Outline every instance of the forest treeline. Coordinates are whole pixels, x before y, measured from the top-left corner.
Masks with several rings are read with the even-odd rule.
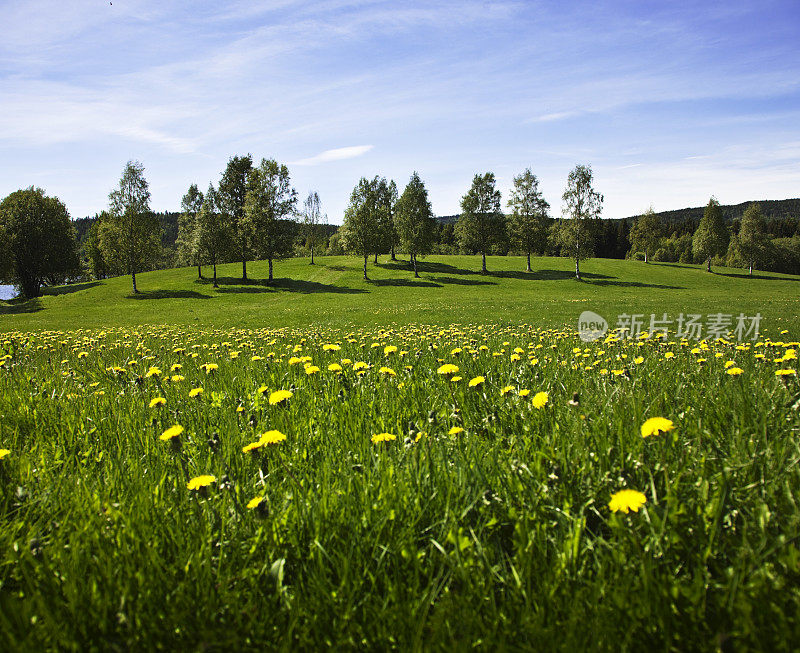
[[[595,190],[591,166],[577,165],[569,174],[557,217],[540,190],[537,176],[528,168],[515,177],[508,198],[502,198],[493,173],[476,174],[461,201],[461,211],[458,215],[434,217],[423,180],[415,172],[400,193],[395,182],[378,176],[360,179],[353,190],[341,227],[328,224],[319,195],[312,190],[301,204],[286,165],[264,158],[257,165],[250,155],[231,157],[217,182],[203,192],[193,183],[181,200],[181,212],[153,213],[143,166],[135,161],[127,162],[117,188],[110,191],[108,208],[92,217],[72,220],[61,201],[34,187],[13,192],[0,202],[0,282],[11,282],[27,297],[38,296],[41,286],[130,273],[135,293],[137,272],[190,265],[203,277],[203,266],[210,266],[216,286],[216,265],[240,261],[245,280],[249,261],[266,260],[271,280],[274,261],[286,257],[328,255],[355,253],[363,258],[365,279],[369,256],[405,254],[415,275],[417,257],[429,254],[481,254],[481,272],[487,272],[486,255],[527,255],[527,270],[532,255],[566,256],[574,260],[576,277],[580,280],[580,261],[593,257],[691,263],[717,264],[800,275],[800,199],[721,206],[713,196],[705,207],[655,213],[652,208],[640,216],[621,219],[601,219],[604,196]]]

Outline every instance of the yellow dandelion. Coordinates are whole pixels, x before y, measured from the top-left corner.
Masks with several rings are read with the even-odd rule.
[[[544,407],[548,402],[549,396],[548,392],[541,391],[535,394],[532,400],[532,404],[535,408],[540,409]]]
[[[320,372],[320,368],[318,366],[312,365],[306,365],[304,369],[306,374],[310,376]]]
[[[380,367],[379,372],[387,376],[392,376],[392,377],[396,376],[396,372],[391,368],[387,367],[383,366],[385,367]]]
[[[743,373],[743,369],[738,367],[731,367],[726,370],[726,374],[733,376],[737,376]]]
[[[263,445],[268,445],[277,444],[287,439],[287,436],[281,432],[277,430],[271,430],[266,432],[260,437],[259,442]]]
[[[341,349],[340,345],[336,344],[324,344],[323,346],[323,350],[326,351],[338,351]]]
[[[166,404],[166,399],[162,397],[154,397],[149,403],[149,408],[152,408]]]
[[[208,364],[201,365],[201,369],[205,369],[203,370],[208,374],[218,369],[218,364],[214,363],[206,363]]]
[[[152,366],[148,369],[148,370],[145,375],[145,378],[148,378],[152,376],[160,376],[162,372],[161,371],[158,367]]]
[[[675,356],[674,352],[669,351],[664,354],[664,358],[666,359],[670,359],[675,357]]]
[[[528,389],[521,389],[518,393],[519,397],[525,398],[529,396],[531,391]]]
[[[479,386],[485,382],[485,377],[483,376],[476,376],[469,381],[468,385],[470,388]]]
[[[676,427],[671,420],[661,417],[654,417],[646,420],[641,427],[641,433],[642,437],[656,436],[662,433],[666,433]]]
[[[0,460],[1,460],[10,455],[11,451],[7,449],[0,449]]]
[[[775,375],[779,377],[793,376],[797,374],[796,370],[792,369],[780,369],[775,371]]]
[[[613,494],[609,503],[609,507],[613,512],[617,512],[621,511],[627,514],[631,510],[638,512],[641,507],[646,503],[646,496],[639,491],[627,489],[623,489]]]
[[[265,445],[260,440],[258,441],[252,442],[247,445],[242,449],[243,453],[249,453],[258,450]]]
[[[176,383],[181,382],[185,380],[185,377],[182,375],[174,375],[170,378],[171,382]]]
[[[332,363],[328,365],[328,371],[335,372],[340,372],[342,371],[342,367],[340,364],[336,363]]]
[[[78,359],[88,358],[88,352],[84,351],[83,351],[78,354]]]
[[[508,385],[502,388],[500,392],[501,396],[503,396],[514,391],[514,386]]]
[[[293,392],[286,390],[278,390],[271,393],[269,399],[270,405],[277,405],[282,403],[293,397]]]
[[[259,355],[254,355],[251,357],[251,361],[254,362],[263,360],[263,357]]]
[[[166,441],[179,436],[184,432],[184,427],[180,425],[173,425],[162,433],[159,440]]]
[[[387,356],[398,351],[397,347],[393,345],[389,345],[385,347],[383,351],[385,356]]]
[[[257,496],[250,500],[247,504],[246,509],[254,509],[258,507],[261,503],[265,501],[265,497],[261,496]]]
[[[451,377],[450,381],[456,383],[454,382],[459,382],[464,379],[463,378],[463,377],[457,375],[452,377]]]
[[[437,369],[437,373],[441,375],[445,375],[454,374],[459,371],[459,367],[451,363],[447,363],[442,365]]]
[[[216,481],[216,477],[212,475],[201,475],[191,479],[187,485],[188,490],[199,490],[206,487],[210,485]]]
[[[193,388],[189,393],[189,397],[192,398],[196,397],[204,393],[204,389],[200,387],[197,388]]]
[[[396,440],[396,436],[394,434],[383,432],[385,433],[381,433],[372,435],[371,439],[372,443],[376,444]]]
[[[458,426],[454,426],[448,431],[448,435],[457,435],[463,432],[464,432],[464,428]]]
[[[635,358],[634,359],[634,363],[637,365],[641,364],[644,362],[644,358],[643,356],[639,356]]]

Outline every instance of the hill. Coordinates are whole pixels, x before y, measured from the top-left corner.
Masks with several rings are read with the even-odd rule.
[[[27,301],[0,302],[0,331],[21,330],[95,328],[149,324],[178,324],[223,327],[289,327],[315,325],[347,328],[375,324],[524,323],[553,327],[576,323],[582,310],[596,311],[614,324],[619,314],[667,314],[676,318],[681,313],[762,314],[765,327],[775,332],[786,325],[800,326],[800,279],[786,275],[758,274],[751,280],[740,270],[719,268],[711,275],[692,265],[600,259],[587,260],[582,266],[586,282],[575,282],[569,259],[543,256],[532,260],[534,271],[526,274],[522,257],[488,257],[489,275],[479,275],[479,258],[464,256],[431,256],[420,262],[421,279],[414,279],[406,262],[381,257],[378,267],[369,262],[370,281],[361,279],[361,260],[350,257],[321,257],[313,268],[304,258],[276,262],[274,284],[256,278],[245,284],[239,279],[240,267],[236,263],[218,267],[220,289],[213,289],[208,279],[198,280],[194,268],[179,268],[136,275],[142,293],[132,296],[129,276],[47,289],[43,298]],[[265,263],[259,262],[251,267],[251,275],[265,277]]]

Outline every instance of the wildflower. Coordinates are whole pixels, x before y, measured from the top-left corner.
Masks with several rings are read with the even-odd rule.
[[[243,453],[250,453],[255,451],[259,449],[265,445],[260,441],[262,440],[257,440],[259,441],[252,442],[245,446],[242,450]]]
[[[457,435],[465,431],[463,428],[458,426],[454,426],[448,431],[448,435]]]
[[[312,365],[308,365],[303,369],[305,369],[305,373],[310,376],[320,372],[320,368],[318,366]]]
[[[277,405],[290,399],[293,395],[292,391],[284,390],[278,390],[271,393],[269,399],[270,405]]]
[[[148,378],[152,376],[160,376],[162,372],[161,371],[158,367],[152,366],[148,369],[148,370],[145,375],[145,378]]]
[[[207,373],[205,374],[209,374],[213,371],[217,370],[219,366],[215,363],[206,363],[206,364],[199,366]]]
[[[324,344],[323,346],[323,350],[326,351],[338,351],[342,348],[339,345],[335,344]]]
[[[362,361],[358,361],[353,364],[353,370],[357,371],[361,370],[365,370],[369,368],[368,364]]]
[[[247,503],[246,508],[249,509],[254,509],[259,508],[260,505],[265,501],[265,497],[261,496],[257,496],[252,499]]]
[[[336,363],[332,363],[328,365],[328,370],[332,372],[340,372],[342,371],[342,367],[340,364]]]
[[[547,403],[549,398],[549,394],[545,391],[541,391],[535,394],[532,400],[532,404],[535,408],[540,409],[544,407]]]
[[[463,377],[459,376],[452,376],[450,380],[455,383],[460,381],[463,380]]]
[[[385,433],[381,433],[372,435],[371,439],[372,443],[377,444],[379,443],[392,441],[396,439],[396,437],[394,434],[383,432]]]
[[[397,347],[393,345],[389,345],[385,347],[384,348],[384,355],[387,356],[398,351]]]
[[[173,426],[165,430],[160,437],[160,440],[167,441],[179,436],[184,432],[184,427],[180,425],[173,425]]]
[[[648,418],[641,427],[641,433],[642,437],[655,436],[668,431],[672,430],[675,426],[671,420],[661,417]]]
[[[639,356],[635,358],[634,359],[634,363],[638,365],[643,363],[644,362],[644,358],[643,356]]]
[[[476,376],[469,381],[468,386],[470,388],[479,386],[485,382],[485,377],[483,376]]]
[[[255,355],[251,357],[251,361],[254,362],[263,360],[263,357],[258,355]]]
[[[462,348],[458,347],[457,347],[452,350],[451,350],[450,354],[453,356],[458,356],[463,351]]]
[[[189,397],[192,398],[196,397],[200,395],[204,392],[203,388],[199,387],[197,388],[193,388],[189,393]]]
[[[191,479],[187,485],[188,490],[199,490],[208,486],[216,481],[216,477],[212,475],[201,475]]]
[[[301,362],[302,360],[301,358],[293,356],[289,359],[288,364],[288,365],[292,366]]]
[[[674,358],[675,356],[674,352],[669,351],[664,354],[664,358],[667,359]]]
[[[441,365],[437,370],[437,373],[441,375],[455,374],[459,371],[459,367],[450,363]]]
[[[646,503],[646,496],[639,491],[627,489],[623,489],[612,495],[611,500],[608,505],[613,512],[621,511],[628,514],[629,510],[636,512]]]
[[[10,455],[11,451],[7,449],[0,449],[0,460],[1,460]]]
[[[177,362],[170,367],[170,372],[173,372],[181,370],[183,366]]]
[[[266,432],[260,437],[259,441],[262,445],[266,445],[277,444],[287,439],[287,436],[281,432],[277,430],[271,430]]]
[[[396,376],[396,372],[391,368],[387,367],[381,367],[379,370],[380,373],[385,375],[388,376],[392,376],[392,377]]]
[[[78,359],[88,358],[88,352],[84,351],[83,351],[78,354]]]
[[[166,399],[162,397],[154,397],[149,403],[149,408],[152,408],[166,404]]]
[[[530,394],[530,390],[528,389],[523,389],[519,390],[518,395],[523,398],[527,398]]]
[[[743,369],[738,367],[731,367],[726,370],[726,374],[733,376],[737,376],[743,373]]]
[[[176,383],[181,382],[185,380],[185,377],[182,375],[174,375],[170,378],[171,382]]]
[[[796,370],[792,369],[780,369],[775,371],[775,375],[779,377],[783,377],[792,376],[796,375]]]
[[[504,387],[503,387],[500,392],[501,396],[503,396],[514,391],[514,386],[509,385]]]

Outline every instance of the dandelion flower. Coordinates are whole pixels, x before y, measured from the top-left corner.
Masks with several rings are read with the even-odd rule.
[[[437,370],[437,374],[444,375],[454,374],[459,371],[459,367],[450,363],[441,365]]]
[[[160,437],[160,440],[167,441],[180,435],[184,432],[184,427],[180,425],[173,425],[173,426],[165,430]]]
[[[197,388],[193,388],[189,393],[189,397],[192,398],[196,397],[200,395],[204,392],[203,388],[199,387]]]
[[[260,440],[258,441],[252,442],[245,446],[242,450],[243,453],[249,453],[258,450],[265,445]]]
[[[468,385],[470,388],[479,386],[485,382],[485,377],[483,376],[476,376],[469,381]]]
[[[393,345],[389,345],[385,347],[384,348],[384,355],[387,356],[398,351],[397,347]]]
[[[726,374],[733,376],[737,376],[743,373],[743,369],[738,367],[731,367],[726,370]]]
[[[648,418],[641,427],[641,433],[642,437],[655,436],[672,430],[675,426],[671,420],[661,417]]]
[[[162,397],[154,397],[149,403],[149,408],[152,408],[166,404],[166,399]]]
[[[448,431],[448,435],[457,435],[465,431],[463,428],[458,426],[454,426]]]
[[[293,397],[293,392],[286,390],[278,390],[271,393],[269,399],[270,405],[277,405],[282,403]]]
[[[503,387],[500,392],[501,396],[503,396],[514,391],[514,386],[508,385],[504,387]]]
[[[7,449],[0,449],[0,460],[1,460],[10,455],[11,451]]]
[[[182,375],[174,375],[170,378],[171,382],[176,383],[181,382],[185,380],[185,377]]]
[[[201,475],[191,479],[187,485],[188,490],[199,490],[208,486],[216,481],[216,477],[212,475]]]
[[[265,501],[265,497],[261,496],[257,496],[250,500],[247,504],[247,509],[253,509],[258,508],[261,503]]]
[[[88,352],[83,351],[78,354],[78,359],[88,358]]]
[[[775,371],[775,375],[779,377],[793,376],[797,374],[796,370],[792,369],[780,369]]]
[[[208,364],[201,365],[201,369],[205,369],[203,370],[208,374],[218,369],[218,364],[214,363],[206,363]]]
[[[621,511],[627,514],[631,510],[638,512],[641,507],[646,503],[646,496],[639,491],[627,489],[623,489],[612,495],[611,500],[608,505],[613,512]]]
[[[332,363],[328,365],[328,370],[332,372],[340,372],[342,371],[342,367],[340,364],[336,363]]]
[[[377,444],[379,443],[392,441],[396,439],[396,437],[394,434],[383,432],[385,433],[374,434],[371,438],[372,443]]]
[[[547,403],[549,399],[549,393],[542,391],[537,393],[534,396],[532,400],[532,404],[535,408],[540,409],[544,407]]]
[[[639,356],[635,358],[634,359],[634,363],[637,365],[641,364],[644,362],[644,358],[643,356]]]
[[[148,370],[145,375],[145,378],[148,378],[152,376],[160,376],[162,372],[161,371],[158,367],[152,366],[148,369]]]
[[[320,368],[318,366],[312,365],[307,365],[304,369],[306,374],[310,376],[320,372]]]
[[[323,350],[326,351],[338,351],[341,349],[340,345],[334,344],[324,344],[323,346]]]
[[[396,376],[396,372],[391,368],[383,366],[379,370],[380,373],[388,376],[392,376],[392,377]]]
[[[528,389],[523,389],[519,390],[518,395],[523,398],[525,398],[529,396],[531,391]]]
[[[455,383],[460,381],[463,380],[463,377],[459,376],[452,376],[450,380]]]

